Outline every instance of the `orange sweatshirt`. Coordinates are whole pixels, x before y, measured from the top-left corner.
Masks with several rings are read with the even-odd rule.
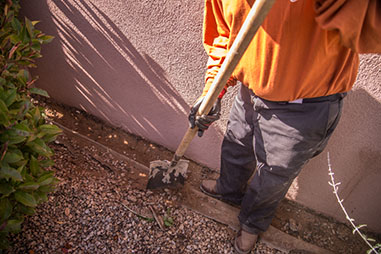
[[[347,91],[351,89],[356,79],[359,62],[358,53],[381,53],[381,0],[298,0],[294,2],[287,0],[277,0],[243,56],[228,82],[227,86],[235,85],[237,79],[251,89],[255,94],[264,99],[275,101],[290,101],[302,98],[310,98],[329,95]],[[206,0],[205,7],[203,37],[204,46],[209,57],[205,79],[206,84],[202,95],[206,94],[229,50],[255,0]]]

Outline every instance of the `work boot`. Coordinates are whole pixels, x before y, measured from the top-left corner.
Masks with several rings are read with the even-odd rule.
[[[222,195],[218,193],[217,188],[217,181],[215,180],[203,180],[200,186],[201,191],[207,195],[208,195],[214,198],[221,199],[222,197]]]
[[[203,180],[200,186],[201,191],[207,195],[220,200],[226,203],[235,207],[239,208],[240,204],[240,202],[228,200],[224,198],[223,198],[222,194],[218,193],[217,186],[217,181],[215,180]]]
[[[246,254],[250,253],[253,248],[254,250],[258,237],[258,235],[249,233],[241,229],[240,229],[236,236],[235,240],[234,241],[234,248],[237,254]]]

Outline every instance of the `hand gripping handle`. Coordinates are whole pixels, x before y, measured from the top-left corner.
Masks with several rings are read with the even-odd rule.
[[[198,115],[208,114],[214,104],[214,103],[226,84],[250,43],[258,29],[262,23],[276,0],[256,0],[249,13],[223,63],[210,88],[198,110]],[[198,131],[197,126],[192,129],[189,127],[176,151],[175,155],[172,162],[176,163],[184,154],[190,143]]]

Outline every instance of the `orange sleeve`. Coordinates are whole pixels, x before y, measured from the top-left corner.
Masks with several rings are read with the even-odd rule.
[[[337,30],[340,34],[343,45],[359,53],[381,53],[381,0],[316,0],[315,4],[316,20],[323,29],[330,30]]]
[[[205,96],[209,89],[223,62],[226,57],[228,50],[229,40],[230,34],[230,30],[224,19],[224,18],[220,0],[206,0],[205,3],[204,19],[203,28],[203,41],[205,50],[209,57],[207,64],[207,70],[205,76],[205,86],[203,91],[202,96]],[[228,81],[226,87],[236,85],[236,80],[231,77]]]

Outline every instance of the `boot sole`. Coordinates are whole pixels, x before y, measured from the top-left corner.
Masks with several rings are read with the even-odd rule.
[[[209,196],[220,200],[222,199],[222,195],[218,194],[213,194],[215,193],[209,192],[201,183],[200,188],[200,190],[205,194]]]
[[[246,254],[250,253],[252,249],[244,251],[239,248],[237,242],[237,238],[239,237],[235,237],[234,242],[234,249],[236,253],[237,254]]]
[[[224,199],[223,198],[221,194],[216,194],[209,192],[207,189],[206,190],[202,184],[200,186],[201,193],[202,192],[207,195],[214,198],[219,200],[223,202],[228,204],[237,208],[240,208],[240,204],[235,203]]]

